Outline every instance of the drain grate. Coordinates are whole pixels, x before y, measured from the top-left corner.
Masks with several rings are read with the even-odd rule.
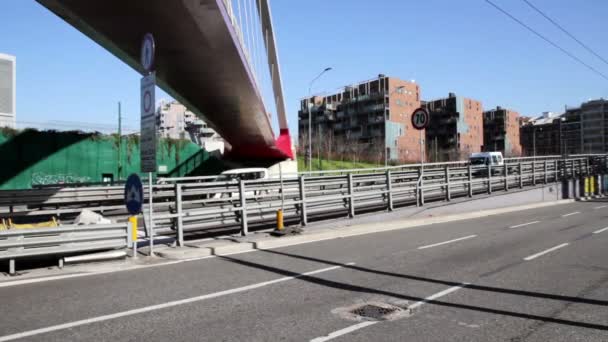
[[[389,315],[394,313],[400,309],[400,308],[389,306],[384,307],[376,305],[368,304],[359,307],[354,309],[355,310],[350,311],[352,314],[360,316],[364,318],[378,320],[386,320]]]

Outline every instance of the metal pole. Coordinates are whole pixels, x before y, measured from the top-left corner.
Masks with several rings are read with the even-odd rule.
[[[535,137],[536,127],[533,126],[533,157],[536,157],[536,141]]]
[[[308,166],[309,172],[312,172],[312,136],[311,131],[312,127],[311,120],[311,102],[310,104],[311,98],[311,94],[312,81],[309,87],[309,96],[307,104],[308,110],[308,161],[309,165]]]
[[[299,188],[301,204],[300,203],[301,209],[301,223],[304,227],[305,226],[307,225],[307,221],[306,202],[305,185],[305,181],[304,176],[300,176],[299,179]]]
[[[353,181],[352,174],[348,172],[348,178],[347,176],[348,181],[348,185],[349,205],[349,217],[352,218],[355,216],[354,197]]]
[[[155,233],[154,233],[153,210],[153,200],[152,177],[152,172],[149,172],[148,176],[149,196],[149,213],[150,235],[149,239],[150,243],[149,242],[150,251],[149,256],[154,256],[154,239]]]
[[[446,188],[446,200],[449,201],[451,200],[450,183],[450,173],[449,168],[446,164],[445,170]]]
[[[184,242],[183,228],[183,224],[182,195],[182,185],[176,183],[175,186],[176,209],[177,215],[177,230],[178,246],[183,248]]]
[[[239,181],[239,196],[241,208],[241,235],[245,237],[248,233],[247,212],[246,206],[245,189],[244,181],[241,178]]]
[[[122,138],[121,121],[122,123],[121,110],[121,102],[118,102],[118,148],[117,173],[117,180],[121,180],[121,171],[122,167],[121,162],[121,154]]]
[[[473,196],[473,192],[472,175],[472,168],[470,164],[468,166],[468,196],[471,197]]]
[[[392,188],[391,171],[387,169],[386,174],[387,194],[388,210],[391,211],[393,210],[393,203]]]
[[[506,163],[504,163],[504,185],[505,191],[508,191],[509,187],[508,186],[508,164]]]

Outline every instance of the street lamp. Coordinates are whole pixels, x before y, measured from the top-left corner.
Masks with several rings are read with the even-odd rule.
[[[313,171],[312,170],[312,138],[311,131],[312,127],[311,122],[311,103],[310,103],[312,95],[311,92],[313,83],[318,79],[325,73],[333,69],[331,67],[327,67],[317,76],[310,82],[308,92],[308,128],[308,150],[309,168],[309,172]]]
[[[389,149],[387,146],[387,122],[386,124],[387,119],[385,116],[385,127],[384,144],[385,164],[385,168],[389,167],[388,166],[388,157]],[[405,88],[405,86],[398,86],[393,91],[389,93],[389,100],[391,95]]]

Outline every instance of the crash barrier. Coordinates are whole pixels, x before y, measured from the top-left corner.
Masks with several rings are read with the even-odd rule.
[[[23,229],[0,230],[0,260],[9,260],[9,274],[15,274],[16,260],[30,257],[45,256],[55,256],[60,257],[75,253],[127,248],[131,246],[131,236],[129,232],[129,225],[125,223],[118,224],[78,226],[63,226],[55,228]],[[62,267],[62,258],[59,263]]]
[[[153,221],[156,234],[173,236],[182,244],[184,235],[237,228],[245,235],[251,226],[269,225],[276,220],[276,211],[281,208],[286,226],[295,223],[305,225],[308,221],[345,215],[350,216],[366,211],[385,210],[411,205],[423,205],[427,201],[450,200],[456,197],[471,196],[559,181],[603,174],[606,168],[606,155],[585,156],[507,159],[504,165],[499,167],[471,165],[467,162],[436,163],[408,165],[377,169],[340,170],[328,172],[287,175],[281,180],[276,178],[263,180],[218,182],[216,177],[176,178],[159,179],[159,183],[153,186]],[[52,215],[61,218],[61,222],[70,222],[70,215],[76,215],[85,208],[98,212],[115,221],[126,221],[128,217],[123,201],[124,189],[120,187],[91,187],[87,188],[48,189],[0,192],[0,208],[4,209],[0,217],[14,217]],[[141,226],[149,236],[151,225],[148,221]],[[146,185],[144,203],[148,202],[149,190]]]

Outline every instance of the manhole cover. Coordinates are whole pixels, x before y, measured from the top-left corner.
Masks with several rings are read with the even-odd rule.
[[[344,319],[359,321],[374,321],[393,320],[408,316],[412,313],[407,308],[407,302],[402,305],[394,305],[378,301],[369,301],[346,307],[338,308],[331,311],[334,313]]]
[[[386,316],[391,314],[400,309],[396,307],[383,307],[375,305],[370,304],[366,304],[351,311],[351,313],[362,317],[367,318],[378,320],[384,320]]]

